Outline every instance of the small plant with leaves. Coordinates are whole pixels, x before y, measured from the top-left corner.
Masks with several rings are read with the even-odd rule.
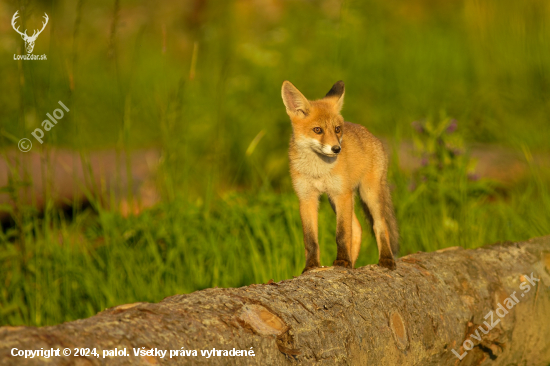
[[[475,171],[476,162],[465,151],[463,138],[458,131],[458,121],[444,116],[437,122],[431,119],[413,122],[412,126],[415,131],[413,138],[417,153],[421,159],[421,166],[414,172],[411,187],[412,192],[422,189],[432,202],[439,201],[444,204],[459,205],[472,198],[480,198],[487,195],[492,191],[488,181],[479,178]]]

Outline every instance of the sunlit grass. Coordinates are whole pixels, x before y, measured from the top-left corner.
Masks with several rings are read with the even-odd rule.
[[[162,157],[156,181],[163,202],[138,216],[123,217],[89,192],[92,207],[77,209],[70,218],[49,204],[42,216],[32,207],[18,205],[11,213],[15,224],[5,226],[0,234],[0,324],[47,325],[89,316],[111,306],[139,301],[158,301],[167,296],[215,286],[233,287],[299,276],[305,263],[297,198],[293,195],[288,172],[287,149],[291,128],[280,97],[281,81],[289,79],[311,99],[322,97],[337,79],[346,82],[346,101],[343,114],[347,120],[365,125],[376,135],[401,139],[412,137],[411,122],[444,112],[458,120],[460,133],[468,143],[476,141],[547,150],[550,81],[548,2],[486,1],[432,1],[424,3],[346,0],[333,2],[288,1],[268,12],[253,2],[211,2],[195,20],[184,3],[146,4],[136,1],[58,2],[54,9],[45,9],[56,22],[47,47],[44,33],[37,43],[37,53],[48,53],[48,62],[20,63],[10,59],[12,38],[3,38],[0,62],[3,72],[0,99],[0,142],[3,148],[14,148],[18,138],[28,137],[60,99],[72,112],[44,137],[46,145],[73,148],[86,156],[87,149],[116,148],[124,155],[137,147],[160,148]],[[401,234],[401,255],[453,246],[474,247],[505,240],[521,240],[550,233],[550,206],[549,179],[533,169],[521,184],[503,189],[491,185],[492,192],[475,195],[469,194],[467,177],[463,173],[453,186],[421,186],[411,191],[412,177],[398,170],[394,159],[389,175]],[[334,214],[324,198],[321,203],[319,226],[322,265],[330,265],[336,255]],[[376,263],[379,251],[364,224],[363,245],[357,266]],[[454,202],[439,196],[438,189],[455,190]]]
[[[139,301],[158,301],[167,296],[212,287],[234,287],[266,282],[270,279],[277,281],[299,275],[304,265],[303,245],[297,198],[291,193],[264,192],[253,194],[227,194],[214,200],[209,208],[180,199],[164,203],[136,217],[123,218],[118,214],[101,210],[97,214],[88,209],[69,221],[55,215],[26,222],[25,249],[19,250],[14,242],[3,238],[0,260],[2,288],[0,295],[0,324],[13,324],[45,325],[90,316],[108,307]],[[410,192],[408,178],[394,171],[394,198],[401,234],[401,255],[422,251],[431,251],[450,246],[471,248],[498,241],[521,240],[550,233],[550,195],[544,185],[532,180],[509,191],[507,196],[467,200],[452,209],[446,208],[447,221],[443,220],[442,205],[433,203],[425,193]],[[324,198],[321,203],[319,229],[322,265],[330,265],[336,256],[335,233],[335,215]],[[360,213],[364,230],[362,250],[356,266],[376,263],[378,255],[376,244]]]

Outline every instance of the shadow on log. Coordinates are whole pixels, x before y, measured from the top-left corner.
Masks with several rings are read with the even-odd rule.
[[[232,289],[209,289],[186,295],[171,296],[158,303],[135,303],[108,309],[93,317],[49,327],[0,327],[0,365],[30,365],[47,363],[51,365],[205,364],[288,365],[292,364],[401,365],[548,365],[550,358],[550,236],[517,243],[496,244],[473,250],[450,248],[431,253],[417,253],[398,259],[397,270],[391,271],[372,265],[352,270],[341,268],[321,268],[293,279]],[[42,350],[69,348],[73,355],[29,358],[11,356],[25,350]],[[75,348],[94,350],[97,355],[74,356]],[[241,356],[230,356],[233,351],[238,349]],[[150,351],[134,356],[136,350]],[[160,351],[167,351],[162,359]]]

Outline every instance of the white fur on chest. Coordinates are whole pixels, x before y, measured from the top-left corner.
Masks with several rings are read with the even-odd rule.
[[[332,172],[337,162],[337,157],[331,157],[321,156],[313,151],[305,149],[298,149],[298,153],[291,162],[292,168],[300,174],[293,179],[293,184],[298,197],[304,198],[325,193],[331,196],[339,194],[342,189],[342,178],[338,175]]]

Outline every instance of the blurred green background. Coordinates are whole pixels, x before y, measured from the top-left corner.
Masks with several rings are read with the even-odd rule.
[[[16,208],[4,207],[14,221],[3,225],[0,241],[0,324],[46,325],[93,315],[109,306],[138,301],[158,301],[167,296],[215,286],[238,286],[299,276],[305,263],[297,199],[293,194],[288,171],[287,150],[291,127],[279,94],[283,80],[291,80],[309,99],[321,98],[340,78],[347,84],[343,116],[389,141],[389,150],[398,150],[400,142],[414,140],[421,166],[408,171],[399,168],[397,153],[392,154],[390,176],[401,235],[401,255],[457,245],[475,247],[498,241],[519,240],[550,233],[549,172],[533,165],[532,154],[548,155],[550,137],[550,2],[542,0],[392,0],[194,0],[167,2],[77,0],[73,1],[5,1],[0,4],[0,141],[3,152],[14,148],[20,138],[29,136],[61,99],[71,110],[44,138],[46,148],[59,147],[75,150],[83,156],[101,148],[129,153],[137,148],[160,149],[161,159],[155,182],[161,202],[137,215],[124,216],[92,195],[90,207],[76,206],[69,216],[48,201],[44,213],[16,201]],[[522,154],[528,167],[527,174],[510,186],[472,175],[474,162],[465,153],[473,143],[498,145]],[[22,28],[37,28],[45,11],[51,20],[37,40],[33,54],[47,54],[47,61],[15,61],[13,54],[24,54],[24,44],[9,23],[16,10],[20,11]],[[320,241],[323,265],[330,265],[336,254],[334,215],[323,198],[320,213]],[[363,247],[357,266],[378,262],[375,240],[364,230]],[[21,178],[3,189],[13,193],[18,184],[34,184]]]

